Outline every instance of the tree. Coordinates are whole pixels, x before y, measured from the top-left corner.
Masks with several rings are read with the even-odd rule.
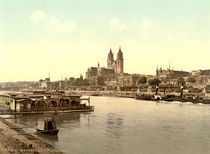
[[[146,84],[147,82],[147,77],[145,76],[143,76],[139,78],[138,83],[139,84]]]
[[[82,80],[83,80],[83,75],[81,74],[79,79]]]
[[[89,85],[89,81],[87,79],[83,79],[83,83],[82,81],[83,86],[88,86]]]
[[[157,85],[161,83],[161,81],[159,79],[155,78],[156,79],[149,80],[149,85]]]
[[[185,82],[184,78],[181,77],[177,79],[177,85],[181,85],[186,83]]]
[[[58,90],[59,88],[59,82],[51,82],[51,88],[54,90]]]
[[[105,85],[103,77],[98,76],[100,77],[97,78],[97,85],[104,86]]]
[[[82,79],[84,78],[80,76],[80,78],[78,78],[71,82],[71,86],[88,86],[89,84],[88,80],[86,79]]]
[[[169,79],[167,78],[161,78],[161,81],[165,83],[169,82]]]
[[[196,82],[196,79],[193,77],[188,77],[187,80],[187,82],[194,83]]]

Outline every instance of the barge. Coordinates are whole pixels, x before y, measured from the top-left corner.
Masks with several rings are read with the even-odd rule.
[[[30,93],[12,93],[2,96],[1,94],[1,98],[4,98],[5,102],[4,102],[7,107],[7,111],[1,111],[0,115],[1,114],[5,114],[9,113],[13,114],[36,113],[50,113],[71,112],[77,112],[94,111],[94,106],[90,106],[90,97],[86,98],[82,98],[82,95],[75,93],[68,93],[57,91],[34,91]]]

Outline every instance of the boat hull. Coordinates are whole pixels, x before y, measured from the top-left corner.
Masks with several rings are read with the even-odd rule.
[[[52,130],[41,130],[37,129],[37,132],[40,133],[41,133],[49,135],[57,135],[59,131],[58,129]]]

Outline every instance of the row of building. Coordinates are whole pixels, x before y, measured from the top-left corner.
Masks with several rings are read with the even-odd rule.
[[[121,48],[119,48],[115,59],[112,49],[110,49],[107,55],[107,66],[105,67],[101,67],[99,63],[97,67],[91,67],[87,69],[86,75],[85,79],[87,80],[89,84],[88,86],[101,86],[106,87],[104,88],[108,90],[111,89],[115,89],[116,90],[121,88],[122,87],[133,87],[138,86],[138,82],[141,77],[144,76],[147,78],[147,81],[151,80],[155,78],[165,81],[166,81],[167,78],[167,82],[162,82],[162,84],[176,84],[177,79],[180,78],[184,78],[185,80],[189,77],[193,77],[196,79],[196,83],[193,83],[193,86],[201,88],[205,87],[208,82],[209,77],[210,79],[210,70],[198,70],[190,72],[184,71],[175,70],[170,68],[164,69],[161,67],[156,69],[156,75],[131,74],[127,73],[124,72],[124,60],[123,53]],[[75,80],[75,78],[71,77],[71,78],[54,82],[50,82],[50,78],[41,79],[38,84],[40,89],[50,90],[51,89],[68,89],[70,84],[66,84]],[[101,79],[101,82],[97,81]]]
[[[189,72],[185,71],[181,71],[168,68],[167,69],[157,68],[156,71],[156,75],[152,76],[153,75],[130,74],[124,72],[124,62],[123,53],[120,47],[118,52],[116,60],[115,61],[111,48],[110,50],[107,57],[107,68],[103,67],[100,67],[99,63],[97,67],[89,67],[86,73],[86,78],[89,82],[89,83],[97,85],[97,79],[102,77],[107,87],[114,87],[133,86],[137,86],[138,84],[139,77],[146,76],[148,81],[149,80],[156,78],[160,79],[166,79],[168,80],[170,84],[175,84],[177,79],[180,78],[186,78],[190,76],[194,77],[200,81],[199,84],[202,84],[203,81],[204,85],[207,81],[206,79],[202,81],[203,76],[208,78],[210,75],[210,70],[200,70]]]

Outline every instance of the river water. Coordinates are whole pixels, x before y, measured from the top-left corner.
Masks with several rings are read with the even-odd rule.
[[[182,103],[176,102],[172,103],[147,101],[137,100],[129,98],[105,97],[91,97],[91,104],[95,106],[95,111],[90,113],[63,113],[54,115],[54,117],[57,122],[57,126],[60,130],[57,137],[36,134],[34,127],[38,118],[52,116],[50,115],[25,115],[10,119],[8,120],[15,123],[26,131],[39,137],[43,140],[51,144],[56,148],[65,151],[65,153],[80,154],[140,154],[138,153],[147,154],[206,154],[210,153],[210,105],[195,104],[189,103]]]

